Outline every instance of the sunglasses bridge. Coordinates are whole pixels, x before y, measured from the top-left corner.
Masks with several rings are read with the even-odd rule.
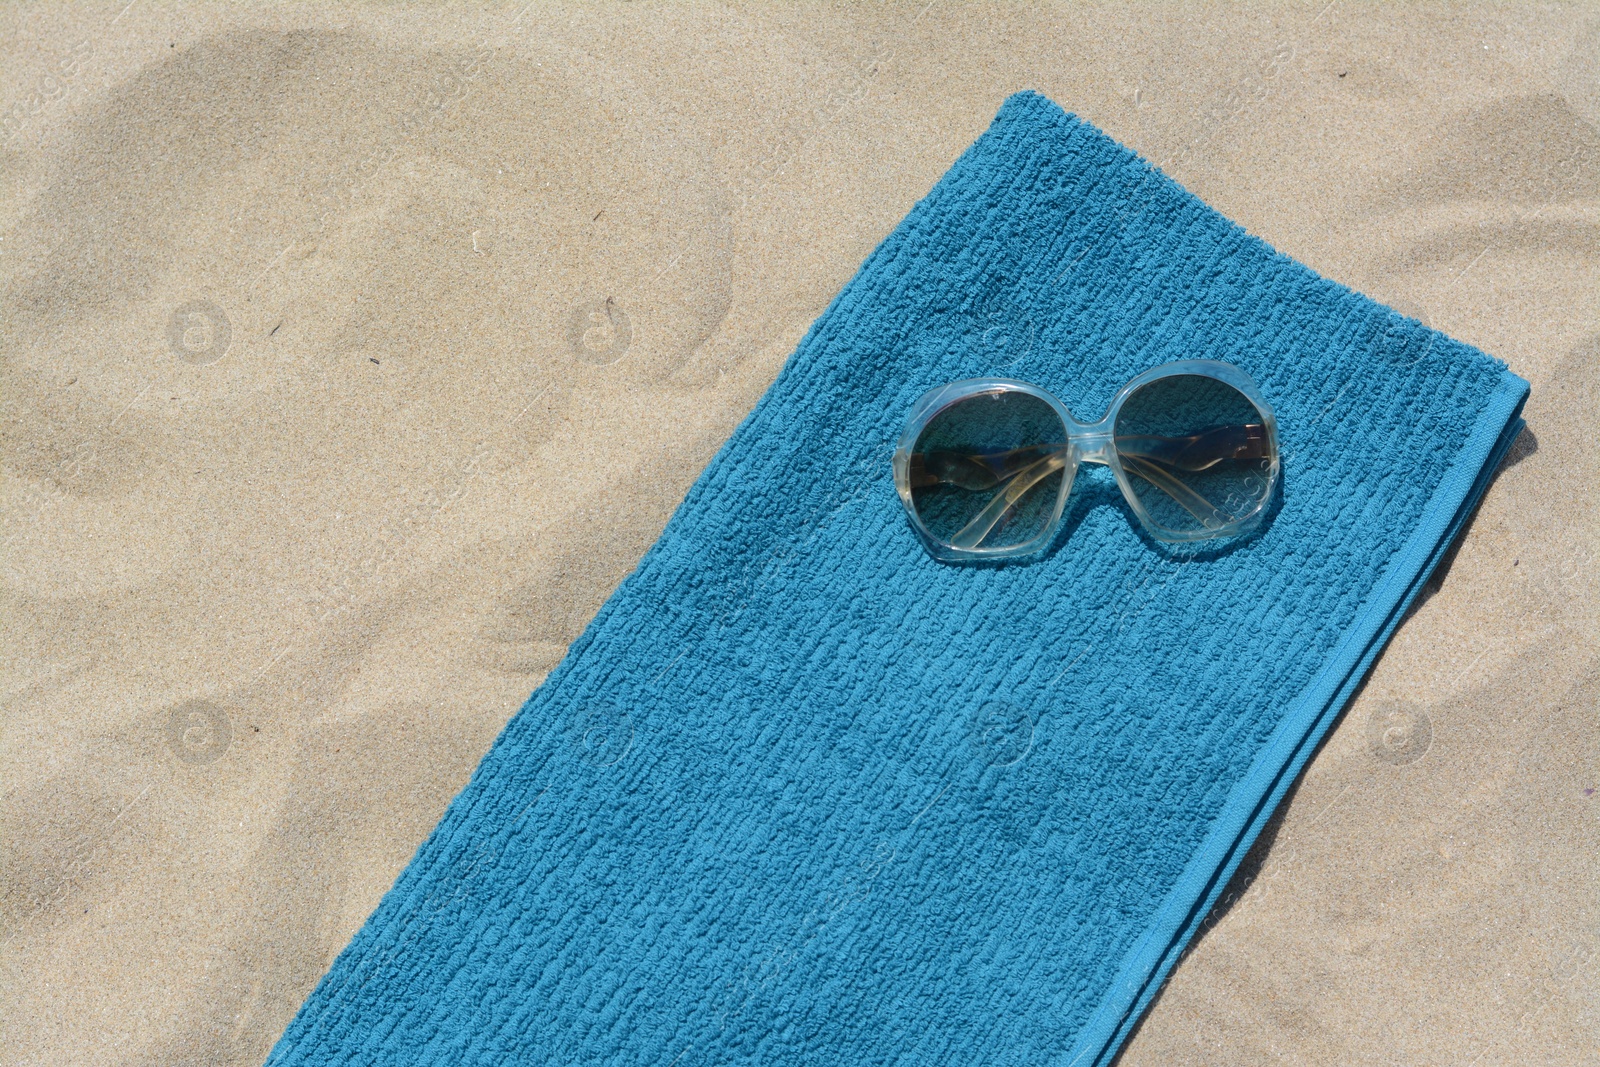
[[[1111,458],[1116,448],[1115,437],[1110,427],[1105,424],[1099,424],[1071,437],[1070,445],[1077,449],[1079,463],[1095,463],[1109,466],[1112,462]]]

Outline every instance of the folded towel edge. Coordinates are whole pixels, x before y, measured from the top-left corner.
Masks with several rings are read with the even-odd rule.
[[[1110,1064],[1158,994],[1257,837],[1338,719],[1433,571],[1465,527],[1523,425],[1520,414],[1529,392],[1529,383],[1507,370],[1473,427],[1468,440],[1430,500],[1414,533],[1394,559],[1324,668],[1302,692],[1224,804],[1212,828],[1139,941],[1124,960],[1106,996],[1080,1032],[1066,1063],[1072,1066]]]

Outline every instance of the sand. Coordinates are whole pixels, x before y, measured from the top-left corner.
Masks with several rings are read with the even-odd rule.
[[[0,1064],[256,1064],[413,852],[505,722],[651,543],[689,485],[841,284],[1018,88],[1035,88],[1096,123],[1253,232],[1318,270],[1503,358],[1532,384],[1528,425],[1457,551],[1402,629],[1127,1049],[1122,1064],[1568,1064],[1600,1061],[1600,512],[1600,7],[1558,4],[1443,7],[1330,4],[1135,6],[658,4],[230,7],[117,2],[1,9],[0,402],[4,407],[0,782]]]

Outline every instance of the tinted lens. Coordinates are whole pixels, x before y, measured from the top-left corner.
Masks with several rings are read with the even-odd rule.
[[[1134,491],[1155,524],[1172,532],[1191,533],[1217,529],[1251,516],[1264,505],[1272,489],[1275,444],[1269,439],[1264,417],[1251,400],[1234,387],[1216,379],[1198,375],[1174,375],[1154,380],[1128,396],[1118,414],[1114,429],[1116,449]]]
[[[913,505],[926,530],[937,540],[960,549],[999,549],[1022,545],[1045,534],[1054,514],[1065,475],[1066,429],[1049,403],[1028,393],[998,389],[963,399],[939,411],[921,431],[910,459],[909,480]]]

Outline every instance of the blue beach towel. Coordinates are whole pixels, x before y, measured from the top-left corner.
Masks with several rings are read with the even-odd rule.
[[[269,1064],[614,1065],[1100,1064],[1109,1061],[1471,510],[1517,431],[1527,386],[1497,361],[1322,278],[1245,233],[1103,134],[1038,95],[1020,94],[873,254],[814,325],[771,388],[702,475],[654,547],[508,726],[392,890],[302,1007]],[[995,372],[1039,383],[1089,418],[1136,372],[1185,356],[1235,362],[1259,382],[1279,418],[1285,472],[1274,513],[1253,538],[1197,553],[1178,554],[1144,536],[1101,467],[1083,471],[1052,553],[1024,566],[956,566],[929,559],[907,525],[891,479],[890,452],[909,406],[929,387]]]

